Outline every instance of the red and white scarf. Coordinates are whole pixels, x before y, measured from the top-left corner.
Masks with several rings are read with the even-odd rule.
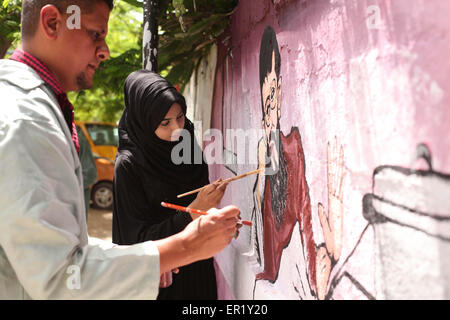
[[[74,121],[74,113],[73,106],[67,97],[66,93],[56,79],[53,74],[44,63],[30,54],[20,49],[16,49],[9,59],[20,62],[25,64],[32,68],[50,88],[53,92],[57,98],[59,105],[70,131],[72,135],[72,140],[76,148],[77,152],[79,152],[79,145],[77,132],[76,127]]]

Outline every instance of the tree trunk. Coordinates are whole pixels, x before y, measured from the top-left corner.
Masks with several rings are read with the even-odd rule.
[[[158,13],[160,5],[158,0],[144,0],[144,23],[143,46],[143,68],[156,72],[158,72],[157,58],[159,37],[158,34]]]

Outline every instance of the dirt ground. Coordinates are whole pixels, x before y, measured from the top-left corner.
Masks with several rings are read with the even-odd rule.
[[[92,207],[89,209],[87,225],[88,223],[88,232],[89,236],[99,238],[108,241],[112,241],[112,211],[94,209]]]

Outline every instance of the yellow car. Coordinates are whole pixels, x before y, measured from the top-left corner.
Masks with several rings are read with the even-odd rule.
[[[75,121],[78,130],[82,130],[84,134],[89,142],[95,160],[97,171],[97,182],[91,187],[91,198],[93,207],[100,209],[106,209],[111,210],[113,205],[113,193],[112,186],[113,182],[114,166],[115,157],[117,152],[118,134],[117,124],[108,122],[95,122]]]
[[[75,124],[82,129],[90,144],[93,153],[97,153],[100,157],[104,157],[114,161],[116,156],[118,140],[118,133],[117,124],[112,122],[95,122],[75,121]]]

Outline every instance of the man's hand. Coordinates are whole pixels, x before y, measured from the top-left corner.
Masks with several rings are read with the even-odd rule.
[[[316,262],[316,281],[319,299],[325,298],[329,275],[331,271],[331,257],[335,261],[339,260],[341,253],[342,246],[343,224],[343,182],[346,174],[344,166],[344,156],[343,147],[338,148],[337,138],[335,138],[333,148],[328,142],[327,159],[328,204],[328,216],[324,213],[324,209],[321,203],[318,204],[318,213],[323,232],[325,244],[317,253]]]
[[[187,265],[196,261],[203,260],[211,257],[223,250],[231,241],[233,237],[237,232],[239,227],[238,225],[240,210],[234,206],[228,206],[222,209],[210,209],[207,215],[201,216],[193,221],[181,232],[173,236],[155,242],[160,253],[160,274],[181,266]]]
[[[222,209],[210,209],[206,215],[200,217],[188,225],[182,233],[184,237],[185,245],[187,251],[193,250],[197,250],[198,259],[206,259],[213,256],[224,248],[229,244],[237,230],[240,212],[239,209],[233,206],[228,206]]]
[[[344,166],[344,158],[343,147],[340,146],[338,155],[338,149],[337,138],[335,138],[333,150],[328,143],[327,162],[328,196],[328,217],[325,215],[323,205],[319,203],[318,208],[318,212],[324,235],[325,244],[328,251],[336,262],[340,257],[342,246],[343,222],[343,182],[346,174]]]

